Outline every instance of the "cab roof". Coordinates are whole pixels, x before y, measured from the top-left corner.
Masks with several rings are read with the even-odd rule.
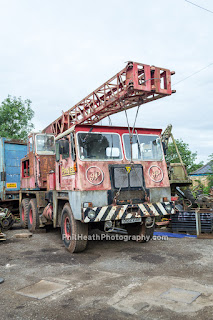
[[[127,133],[129,133],[129,131],[128,127],[118,126],[112,126],[94,125],[76,125],[75,130],[76,132],[85,131],[98,132],[112,132],[120,134]],[[145,128],[141,128],[137,127],[138,128],[135,128],[139,135],[140,134],[155,134],[160,135],[162,131],[162,129]],[[133,127],[130,127],[130,131],[132,132]]]

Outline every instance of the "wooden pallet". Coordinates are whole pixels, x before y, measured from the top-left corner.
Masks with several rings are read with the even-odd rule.
[[[196,237],[199,239],[213,239],[213,233],[202,233]]]

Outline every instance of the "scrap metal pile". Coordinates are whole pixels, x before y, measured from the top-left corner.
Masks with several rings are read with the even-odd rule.
[[[10,211],[6,208],[0,208],[0,240],[5,240],[5,234],[1,232],[4,231],[5,231],[11,228],[15,221],[15,220],[13,216]]]
[[[198,196],[196,202],[200,208],[208,208],[213,210],[213,191],[210,191],[212,192],[208,195],[204,194],[202,194]]]
[[[171,216],[171,223],[173,232],[196,232],[196,211],[200,216],[201,232],[212,233],[213,231],[213,187],[211,190],[209,195],[203,194],[201,190],[199,190],[199,185],[196,189],[192,189],[192,181],[188,175],[180,153],[178,149],[177,145],[172,133],[172,125],[168,125],[161,137],[165,152],[166,154],[168,150],[169,140],[171,139],[176,151],[177,157],[180,161],[177,163],[167,163],[170,183],[172,195],[175,199],[176,209],[176,214]],[[169,223],[164,221],[159,223],[158,225],[165,225]]]

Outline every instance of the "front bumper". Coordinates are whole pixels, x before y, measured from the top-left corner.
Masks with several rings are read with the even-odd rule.
[[[83,208],[83,221],[86,223],[92,222],[96,222],[114,220],[122,220],[134,218],[141,218],[149,216],[163,216],[173,214],[175,214],[175,206],[173,202],[159,202],[155,203],[148,203],[129,205],[104,206],[103,207]],[[94,218],[91,219],[88,215],[91,209],[95,214]],[[171,210],[168,209],[168,205],[171,205]]]

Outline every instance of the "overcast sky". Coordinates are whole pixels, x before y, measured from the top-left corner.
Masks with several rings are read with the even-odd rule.
[[[176,138],[181,138],[190,145],[191,151],[198,151],[198,160],[207,161],[207,157],[213,152],[213,104],[212,100],[213,86],[213,65],[194,76],[176,85],[176,83],[213,62],[213,14],[195,7],[184,0],[109,0],[105,1],[67,0],[0,0],[0,101],[6,98],[8,94],[31,99],[35,115],[33,120],[36,130],[41,130],[58,117],[62,110],[67,110],[123,68],[128,60],[154,65],[176,71],[176,75],[172,77],[173,89],[177,90],[176,94],[145,105],[141,107],[137,123],[138,127],[165,128],[169,123],[173,124],[173,133]],[[127,122],[122,112],[112,117],[112,124],[117,125],[123,125]],[[213,0],[192,0],[197,4],[213,11]],[[134,123],[134,108],[129,114],[130,124]]]

